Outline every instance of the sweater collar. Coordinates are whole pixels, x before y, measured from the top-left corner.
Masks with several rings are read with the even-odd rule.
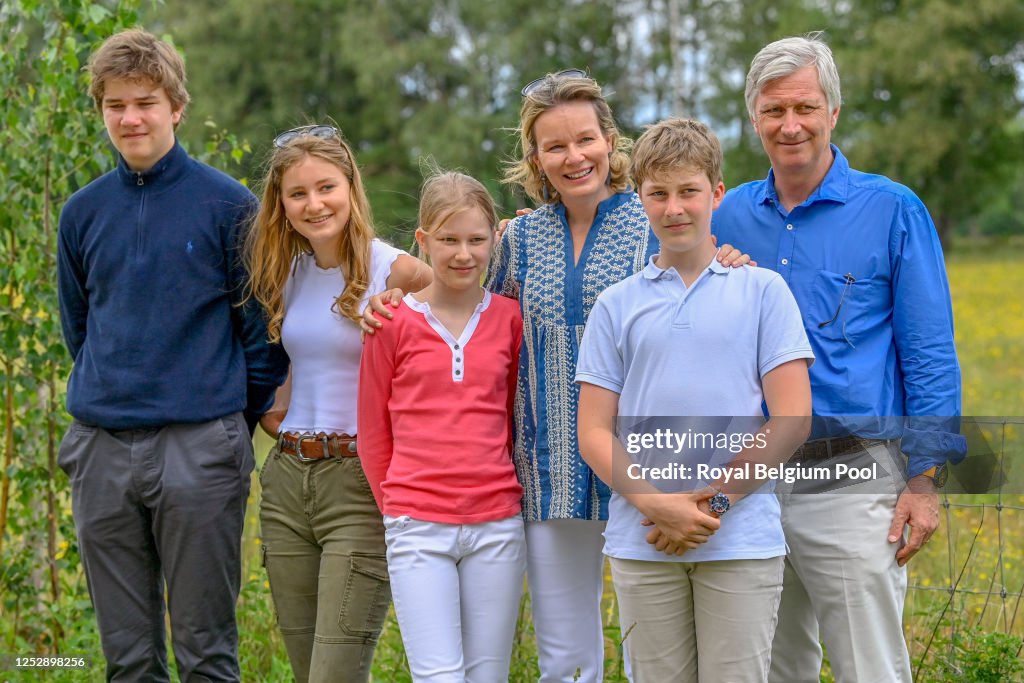
[[[144,186],[159,183],[165,185],[171,184],[185,173],[189,156],[176,139],[175,144],[167,154],[163,157],[150,169],[141,173],[131,170],[123,157],[119,153],[117,171],[119,176],[124,184]]]

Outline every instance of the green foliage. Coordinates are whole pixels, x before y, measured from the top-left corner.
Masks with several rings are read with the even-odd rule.
[[[1024,236],[1024,194],[1018,190],[1024,186],[1024,164],[1020,164],[1007,184],[1006,191],[993,192],[991,201],[984,205],[974,220],[968,221],[961,232],[976,237],[980,235],[1007,238],[1013,235]],[[1024,119],[1019,126],[1024,130]]]
[[[966,223],[991,203],[1012,192],[1011,179],[1024,160],[1024,127],[1020,126],[1020,69],[1024,48],[1024,5],[1017,0],[977,0],[968,4],[943,0],[913,0],[898,3],[880,0],[854,3],[832,35],[844,82],[844,112],[840,122],[840,141],[847,141],[852,165],[889,176],[917,191],[929,208],[945,244],[956,225]]]
[[[354,145],[381,233],[403,230],[396,241],[408,244],[415,218],[421,159],[430,154],[442,167],[458,167],[483,180],[508,212],[523,202],[498,182],[501,161],[513,153],[515,139],[503,128],[513,126],[518,114],[520,85],[540,75],[569,66],[588,67],[597,78],[614,86],[617,112],[626,122],[632,118],[631,84],[625,79],[631,42],[619,29],[626,19],[618,1],[577,2],[525,0],[429,3],[418,0],[226,0],[215,2],[197,0],[164,5],[149,21],[172,33],[189,58],[193,117],[213,117],[239,136],[255,141],[256,158],[246,160],[246,171],[254,177],[275,132],[306,122],[334,119]],[[196,130],[184,131],[184,138],[194,141]]]
[[[998,632],[986,632],[976,627],[957,632],[950,640],[936,643],[939,648],[949,653],[937,657],[934,668],[927,673],[928,680],[937,683],[1008,683],[1021,680],[1024,673],[1024,661],[1020,658],[1024,641],[1020,637]]]
[[[66,420],[62,404],[64,383],[70,364],[62,341],[57,311],[55,263],[57,222],[60,207],[71,193],[100,173],[110,161],[102,145],[97,145],[102,127],[89,97],[82,67],[95,43],[114,31],[133,24],[138,2],[121,2],[114,10],[101,3],[40,1],[0,4],[0,33],[8,39],[8,47],[0,53],[0,140],[0,273],[0,359],[4,380],[2,385],[3,467],[0,477],[0,601],[0,649],[7,652],[30,653],[68,652],[68,647],[91,651],[96,647],[92,630],[78,631],[79,623],[93,621],[75,550],[66,477],[55,468],[56,451]]]
[[[929,206],[943,236],[994,203],[1004,207],[985,224],[1017,229],[1007,198],[1024,155],[1019,78],[1024,49],[1024,6],[1016,0],[980,0],[967,6],[953,0],[871,0],[863,2],[668,0],[508,0],[504,2],[389,0],[188,0],[159,7],[150,20],[173,34],[192,60],[193,110],[200,119],[213,117],[241,137],[256,141],[257,156],[262,156],[274,132],[312,120],[335,119],[355,145],[382,233],[412,228],[422,156],[431,155],[443,166],[460,167],[485,181],[508,212],[524,201],[498,182],[501,161],[514,154],[519,85],[545,72],[572,66],[586,67],[606,87],[620,123],[629,133],[665,115],[694,115],[715,125],[726,144],[726,179],[729,186],[766,175],[768,164],[742,103],[743,76],[756,50],[773,40],[822,28],[834,48],[844,85],[844,109],[834,136],[857,168],[889,175],[918,192]],[[258,158],[245,160],[246,173],[256,173]],[[196,129],[184,133],[195,142]]]

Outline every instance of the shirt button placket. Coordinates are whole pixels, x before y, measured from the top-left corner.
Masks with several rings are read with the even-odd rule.
[[[462,355],[460,352],[460,345],[456,342],[453,346],[453,376],[456,381],[461,380],[463,376],[463,371],[464,367]]]
[[[784,254],[786,256],[781,256],[779,262],[779,272],[787,282],[790,282],[792,271],[791,257],[795,251],[796,232],[794,223],[789,222],[785,224],[786,231],[780,235],[780,255]]]

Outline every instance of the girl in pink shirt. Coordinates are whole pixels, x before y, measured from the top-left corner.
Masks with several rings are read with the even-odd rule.
[[[480,287],[494,245],[495,207],[483,184],[460,173],[438,172],[424,182],[416,240],[434,272],[432,284],[402,300],[391,323],[366,340],[361,363],[358,412],[359,455],[377,503],[384,514],[388,564],[395,607],[414,681],[507,681],[525,562],[523,524],[520,512],[521,489],[512,463],[510,419],[514,398],[522,325],[517,303]]]

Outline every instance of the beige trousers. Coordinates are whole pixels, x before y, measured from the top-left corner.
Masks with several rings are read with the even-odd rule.
[[[875,461],[890,475],[883,478],[837,489],[835,493],[791,493],[792,487],[779,483],[777,490],[789,553],[786,559],[783,597],[772,651],[771,683],[818,683],[824,642],[836,683],[911,683],[911,668],[902,628],[902,615],[907,583],[906,569],[898,566],[894,556],[899,546],[886,542],[898,493],[904,486],[896,444],[874,446],[849,455],[861,463]]]
[[[654,562],[611,558],[612,575],[618,600],[620,623],[631,664],[635,683],[688,683],[722,681],[733,683],[762,683],[767,680],[772,638],[775,629],[782,582],[783,557],[765,559],[694,562]]]

